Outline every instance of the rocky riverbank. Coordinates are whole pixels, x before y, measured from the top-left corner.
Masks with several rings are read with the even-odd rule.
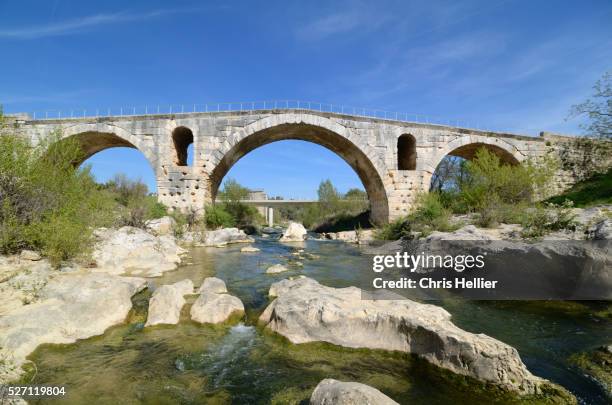
[[[17,379],[27,356],[41,343],[70,343],[103,333],[110,327],[124,322],[132,306],[131,298],[147,286],[147,279],[158,278],[175,269],[182,261],[188,241],[179,241],[167,230],[150,231],[122,228],[117,230],[98,230],[93,262],[81,266],[74,264],[54,269],[34,252],[26,252],[17,256],[0,258],[0,366],[0,381],[7,382]],[[407,300],[389,301],[364,301],[358,288],[333,288],[325,286],[312,279],[304,277],[272,284],[269,293],[275,298],[261,315],[261,321],[270,329],[297,343],[322,341],[353,348],[359,347],[412,353],[441,368],[521,394],[538,394],[550,383],[529,373],[514,348],[488,336],[467,332],[454,325],[447,311],[439,307]],[[177,278],[156,288],[148,304],[147,330],[162,324],[177,324],[182,311],[197,323],[222,323],[235,315],[243,316],[249,303],[229,294],[223,280],[207,277],[196,291],[192,280]],[[307,259],[316,262],[315,255],[310,253],[304,241],[305,233],[298,229],[293,238],[300,244],[295,248],[294,240],[283,246],[289,259]],[[212,246],[226,246],[245,241],[245,235],[236,230],[219,230],[209,237]],[[318,390],[323,399],[350,386],[360,392],[361,388],[336,383]],[[252,249],[242,250],[235,246],[234,253],[245,259],[262,253]],[[267,266],[261,266],[266,279],[283,276],[265,275]],[[193,302],[189,311],[183,311],[186,302]],[[294,266],[289,269],[300,274],[302,270]],[[331,248],[336,244],[320,243]]]

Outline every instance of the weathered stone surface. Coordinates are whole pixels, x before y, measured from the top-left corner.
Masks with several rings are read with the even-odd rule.
[[[267,268],[266,273],[269,274],[275,274],[283,272],[288,271],[288,268],[285,266],[281,264],[276,264]]]
[[[38,261],[42,259],[41,255],[37,252],[30,250],[22,250],[20,254],[20,258],[23,260],[36,261]]]
[[[225,322],[234,314],[244,313],[244,306],[240,299],[234,296],[228,294],[223,281],[216,278],[206,278],[200,289],[200,295],[191,307],[190,314],[193,321],[201,323],[209,323],[213,324]]]
[[[202,284],[198,290],[198,293],[206,292],[213,293],[227,293],[226,285],[224,281],[218,278],[214,277],[209,277],[204,279]]]
[[[21,260],[19,256],[14,256],[8,257],[0,256],[0,317],[24,305],[33,303],[40,299],[39,295],[40,291],[47,283],[49,279],[57,270],[54,271],[47,260],[33,261],[25,260]]]
[[[546,133],[536,137],[445,126],[352,116],[335,113],[276,108],[272,110],[253,112],[246,121],[242,112],[217,112],[106,118],[102,121],[96,118],[45,120],[26,120],[16,131],[35,143],[60,130],[64,137],[74,136],[79,139],[86,156],[108,147],[129,146],[138,148],[151,164],[158,180],[158,200],[168,206],[201,213],[204,206],[213,203],[221,181],[237,159],[268,142],[286,139],[299,139],[316,143],[333,151],[349,163],[363,181],[370,201],[372,220],[376,223],[384,223],[408,214],[416,194],[428,190],[433,172],[442,159],[451,153],[470,160],[478,148],[485,147],[495,151],[503,161],[515,163],[530,158],[538,158],[550,153],[561,160],[551,192],[558,192],[593,173],[605,171],[612,164],[612,155],[608,146],[593,147],[592,142],[582,137],[567,137]],[[199,148],[196,164],[187,167],[185,158],[190,137]],[[171,142],[174,135],[187,136],[184,142]],[[410,139],[408,143],[400,141]]]
[[[261,251],[259,250],[261,249],[251,246],[241,247],[241,252],[246,253],[253,253]]]
[[[607,219],[595,224],[593,231],[593,240],[612,240],[612,220]]]
[[[185,302],[184,295],[193,293],[193,281],[186,279],[170,285],[165,285],[161,286],[155,290],[149,302],[148,316],[145,327],[161,324],[176,324],[179,322],[181,310]]]
[[[451,316],[447,311],[440,307],[418,303],[410,300],[362,300],[361,290],[354,287],[336,289],[324,286],[309,277],[276,282],[269,291],[278,297],[263,311],[260,319],[270,329],[284,336],[294,343],[321,341],[348,347],[394,350],[413,353],[436,365],[458,373],[496,384],[504,388],[532,394],[543,380],[532,375],[522,362],[515,348],[485,335],[469,333],[455,326],[450,320]]]
[[[378,390],[370,386],[355,382],[344,382],[332,379],[323,379],[317,386],[311,395],[310,402],[311,405],[400,405]]]
[[[40,290],[40,300],[32,304],[21,307],[0,318],[0,358],[8,356],[15,365],[20,365],[37,346],[44,343],[72,343],[78,340],[102,334],[108,328],[124,321],[132,306],[131,297],[136,293],[146,287],[146,279],[131,277],[121,277],[107,274],[89,273],[87,274],[65,274],[54,277]],[[0,379],[11,379],[17,376],[4,374]]]
[[[348,243],[354,243],[358,244],[367,243],[374,239],[374,230],[370,229],[355,231],[348,231],[334,232],[324,233],[323,235],[326,239],[342,241]]]
[[[283,233],[280,239],[281,242],[301,242],[305,240],[307,236],[307,231],[303,225],[299,223],[295,222],[290,222],[287,228]]]
[[[160,277],[164,272],[176,269],[181,260],[180,255],[187,251],[177,245],[174,237],[168,235],[160,236],[155,236],[141,229],[130,227],[123,227],[119,229],[99,229],[94,233],[98,239],[92,256],[97,265],[95,271],[118,275],[123,274],[135,275],[147,277]]]
[[[176,222],[173,217],[165,216],[164,217],[147,221],[145,225],[148,231],[154,234],[159,236],[172,234],[174,229],[176,226]]]
[[[499,239],[499,237],[497,238],[485,229],[479,228],[473,225],[467,225],[457,230],[452,232],[443,232],[435,231],[430,234],[426,239],[427,241],[450,240],[466,241],[479,240],[488,241],[496,239]]]
[[[197,246],[212,247],[220,247],[234,243],[251,243],[255,240],[238,228],[223,228],[217,230],[205,231],[200,234],[196,234],[190,233],[185,235],[184,240],[194,244]]]

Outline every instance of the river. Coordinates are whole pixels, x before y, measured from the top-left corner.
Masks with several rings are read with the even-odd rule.
[[[293,345],[257,325],[257,318],[268,302],[267,292],[271,283],[293,275],[303,274],[327,285],[341,287],[357,284],[360,272],[369,270],[370,259],[357,247],[339,242],[310,240],[304,243],[305,251],[314,255],[300,266],[290,264],[295,247],[259,237],[254,245],[262,250],[256,253],[240,253],[241,244],[223,248],[194,248],[178,270],[166,273],[150,282],[160,285],[190,278],[197,287],[205,277],[215,276],[225,280],[231,294],[238,296],[245,304],[247,315],[242,319],[224,326],[201,326],[189,321],[187,304],[179,325],[143,329],[149,293],[142,293],[134,298],[135,306],[126,324],[110,328],[104,335],[68,345],[42,345],[28,358],[36,364],[36,371],[28,374],[34,384],[66,384],[68,394],[60,403],[247,404],[298,403],[308,398],[316,384],[324,378],[358,381],[374,386],[402,404],[507,403],[512,400],[504,394],[438,369],[409,355],[379,351],[346,349],[322,343]],[[609,310],[609,303],[586,303],[493,301],[487,302],[450,299],[437,303],[449,311],[457,325],[471,332],[487,334],[516,347],[531,372],[566,387],[585,404],[606,403],[605,393],[595,382],[569,363],[568,356],[611,342],[612,324],[608,317],[598,314]],[[290,272],[273,275],[264,274],[269,265],[289,262]]]

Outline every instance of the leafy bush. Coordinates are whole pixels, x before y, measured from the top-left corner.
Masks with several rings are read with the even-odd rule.
[[[456,226],[452,225],[450,220],[451,216],[451,211],[443,205],[440,193],[436,192],[422,193],[416,198],[414,211],[406,217],[397,220],[385,226],[378,231],[376,237],[383,240],[411,239],[417,233],[423,236],[429,235],[432,231],[450,231],[456,229]]]
[[[144,228],[147,221],[151,219],[156,219],[167,215],[167,210],[165,206],[157,201],[156,197],[148,194],[148,187],[139,180],[135,180],[129,179],[125,174],[117,174],[113,179],[101,186],[101,189],[106,191],[111,194],[119,206],[118,208],[119,214],[116,220],[116,226],[130,226]]]
[[[574,204],[567,199],[562,205],[557,205],[550,203],[546,203],[543,205],[539,205],[530,210],[526,210],[521,224],[523,228],[521,235],[526,238],[539,238],[552,231],[565,230],[575,230],[576,226],[575,215],[572,210]]]
[[[517,222],[520,218],[524,209],[543,193],[557,167],[557,163],[554,159],[547,157],[538,162],[528,161],[516,165],[506,164],[495,154],[482,147],[476,153],[474,159],[465,164],[466,171],[457,191],[450,195],[443,196],[443,201],[447,201],[454,212],[478,212],[478,225],[485,227],[494,226],[501,222]]]
[[[69,138],[61,140],[60,134],[55,134],[33,148],[26,140],[9,133],[0,136],[0,200],[2,204],[0,210],[0,253],[10,254],[26,248],[39,250],[56,265],[62,261],[87,252],[91,241],[92,230],[99,226],[108,226],[112,221],[113,200],[108,193],[101,191],[95,182],[88,168],[77,169],[73,163],[82,160],[82,149],[76,140]]]
[[[207,228],[214,229],[226,227],[235,227],[235,220],[233,216],[221,206],[212,204],[206,207],[205,210],[205,223]]]

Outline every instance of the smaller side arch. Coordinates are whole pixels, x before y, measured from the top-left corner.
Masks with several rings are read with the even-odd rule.
[[[178,166],[188,166],[188,149],[190,145],[194,143],[194,136],[192,130],[184,126],[177,126],[172,132],[172,139],[174,147],[174,156],[173,163]]]
[[[519,164],[525,157],[518,149],[515,145],[503,139],[491,137],[483,136],[466,135],[455,139],[444,146],[429,162],[426,169],[429,173],[433,173],[436,169],[444,157],[448,155],[461,157],[469,160],[473,158],[477,150],[483,147],[500,157],[501,161],[507,164]]]
[[[410,134],[402,134],[397,141],[397,156],[398,170],[416,170],[417,163],[416,140],[414,136]]]

